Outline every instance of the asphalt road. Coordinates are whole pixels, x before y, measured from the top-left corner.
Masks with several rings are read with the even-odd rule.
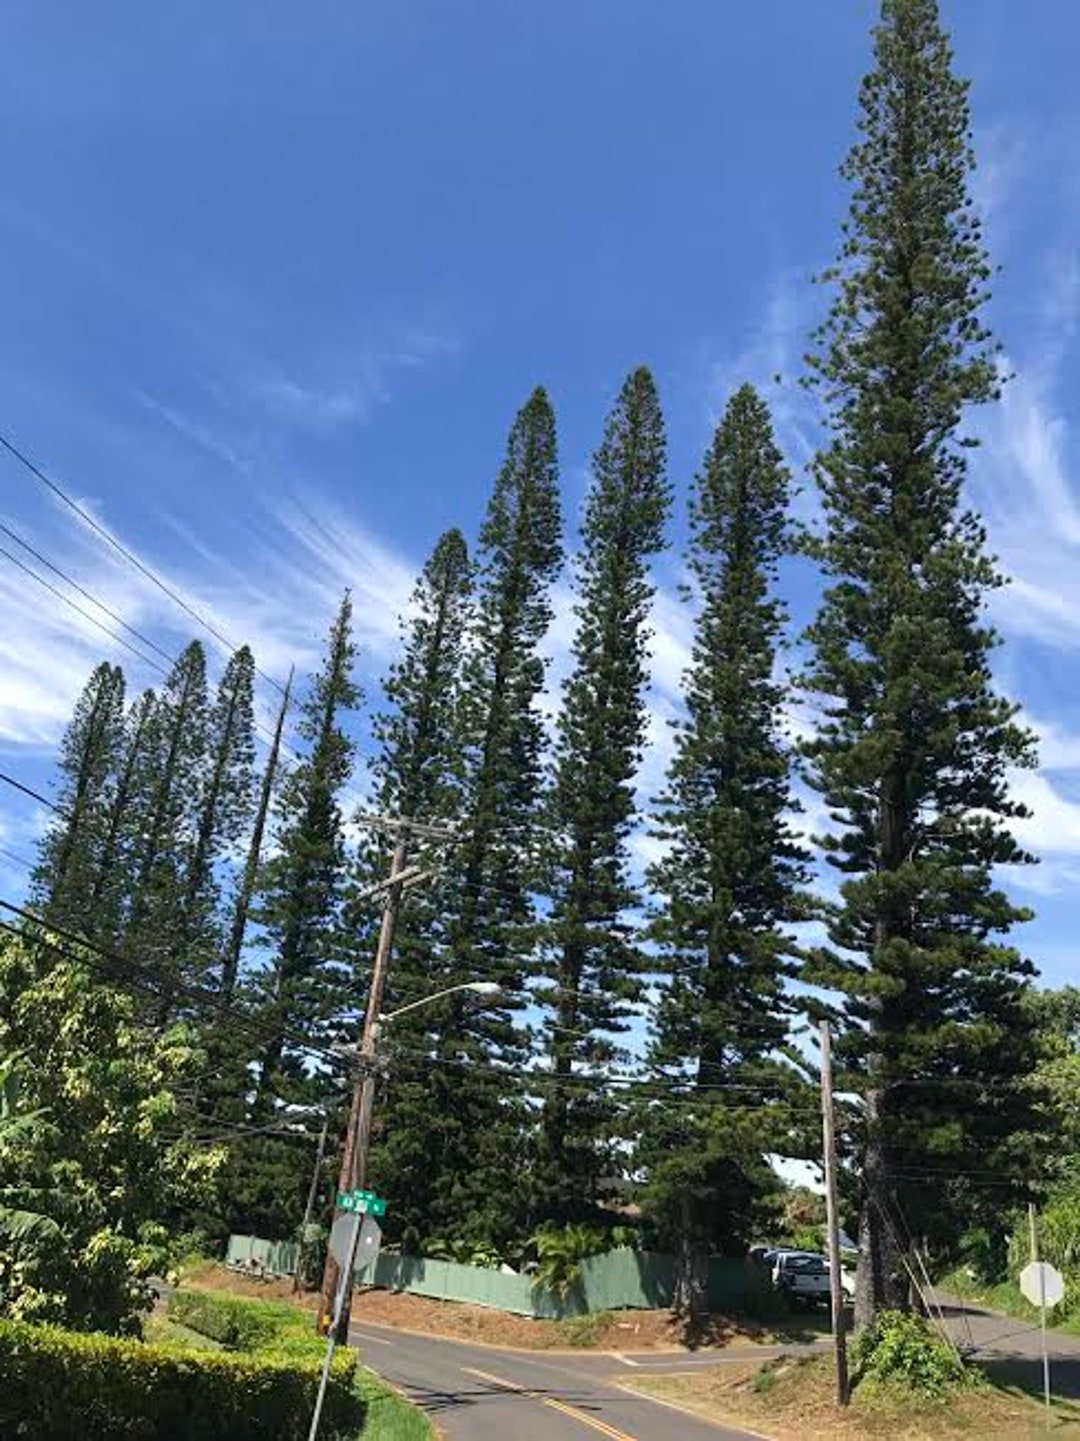
[[[961,1351],[989,1367],[1000,1378],[1040,1395],[1043,1382],[1041,1333],[1038,1325],[937,1293],[934,1300],[941,1308],[947,1328]],[[1054,1395],[1080,1401],[1080,1337],[1052,1330],[1048,1332],[1047,1347],[1051,1373],[1051,1387]]]
[[[641,1353],[567,1355],[503,1350],[409,1334],[363,1322],[352,1326],[351,1338],[361,1349],[364,1363],[409,1394],[452,1441],[582,1441],[598,1434],[616,1441],[749,1441],[754,1433],[720,1427],[619,1389],[618,1381],[641,1372],[685,1371],[718,1364],[717,1353],[699,1356]],[[723,1362],[765,1358],[786,1348],[753,1347],[753,1351],[725,1352]]]

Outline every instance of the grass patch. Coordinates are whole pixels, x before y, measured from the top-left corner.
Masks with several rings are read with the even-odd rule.
[[[365,1423],[358,1441],[430,1441],[432,1431],[428,1419],[413,1405],[370,1371],[361,1371],[358,1375],[356,1387],[366,1406]]]
[[[150,1345],[165,1345],[185,1351],[219,1351],[224,1349],[221,1343],[162,1314],[154,1314],[145,1321],[143,1327],[144,1340]]]
[[[806,1358],[781,1357],[762,1366],[739,1370],[729,1365],[683,1374],[633,1376],[622,1383],[635,1391],[673,1403],[714,1422],[750,1428],[777,1441],[902,1441],[1005,1441],[1028,1441],[1060,1432],[1080,1438],[1080,1406],[1057,1402],[1048,1427],[1043,1406],[1027,1395],[993,1385],[977,1372],[973,1386],[936,1399],[918,1398],[902,1383],[867,1380],[856,1387],[849,1407],[843,1411],[835,1405],[835,1374],[831,1356]]]

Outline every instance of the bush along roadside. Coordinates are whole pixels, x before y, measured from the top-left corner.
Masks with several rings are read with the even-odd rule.
[[[966,1365],[949,1342],[933,1332],[921,1316],[886,1310],[879,1314],[872,1324],[857,1336],[852,1350],[857,1383],[871,1382],[886,1386],[894,1386],[919,1399],[943,1402],[958,1391],[978,1387],[980,1377]]]
[[[52,1327],[0,1321],[0,1435],[37,1441],[113,1441],[127,1437],[153,1441],[196,1441],[305,1441],[320,1370],[312,1361],[272,1351],[241,1354],[184,1351],[96,1334],[76,1334]],[[324,1435],[342,1440],[356,1435],[363,1420],[363,1403],[355,1389],[356,1358],[348,1351],[337,1353],[324,1415]]]

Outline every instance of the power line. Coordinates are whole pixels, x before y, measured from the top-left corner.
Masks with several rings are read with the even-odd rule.
[[[801,1102],[797,1104],[778,1098],[772,1102],[759,1101],[754,1103],[717,1101],[717,1088],[692,1095],[688,1092],[657,1089],[645,1078],[577,1074],[561,1076],[549,1071],[523,1069],[471,1060],[462,1060],[399,1049],[391,1052],[391,1060],[401,1057],[419,1068],[420,1064],[444,1066],[521,1083],[526,1093],[532,1085],[557,1089],[608,1090],[628,1092],[639,1091],[646,1100],[653,1099],[687,1107],[700,1109],[709,1102],[731,1110],[812,1115],[816,1118],[820,1116],[819,1106]]]
[[[277,1027],[270,1031],[262,1024],[238,1012],[215,993],[170,979],[166,988],[147,966],[133,959],[117,955],[75,932],[70,931],[25,908],[0,897],[0,907],[23,920],[64,938],[89,954],[76,954],[46,937],[31,938],[74,962],[94,964],[95,958],[101,968],[110,967],[129,973],[129,984],[154,996],[176,995],[195,1005],[229,1014],[230,1021],[246,1031],[251,1038],[264,1044],[277,1037]],[[346,1065],[342,1056],[333,1050],[283,1031],[284,1041],[295,1050],[311,1055],[339,1067]],[[0,927],[26,941],[26,933],[0,920]],[[151,975],[149,980],[139,980],[139,976]]]
[[[178,659],[123,619],[61,568],[23,540],[1,521],[0,531],[8,535],[95,606],[153,650],[169,664],[169,668],[144,654],[123,636],[116,633],[96,616],[87,611],[4,548],[0,546],[0,554],[57,598],[163,677],[168,678],[171,668],[178,664]],[[273,735],[256,719],[253,727],[267,740],[273,742]],[[300,757],[284,741],[279,746],[295,763]]]
[[[7,550],[0,546],[0,556],[2,556],[85,619],[95,625],[114,640],[139,658],[143,663],[153,667],[164,673],[164,668],[150,658],[142,654],[131,642],[108,627],[98,618],[94,616]]]
[[[66,816],[64,809],[37,791],[4,772],[0,772],[0,782],[5,783],[29,797],[37,801],[61,816]]]
[[[84,587],[73,577],[39,551],[5,523],[0,520],[0,531],[53,573],[62,579],[81,595],[145,645],[172,665],[176,659],[155,641],[130,624]]]
[[[60,500],[94,532],[199,625],[231,654],[238,648],[210,622],[118,540],[40,467],[25,454],[4,434],[0,431],[0,445],[33,476]],[[284,696],[285,688],[277,680],[255,667],[256,674]]]

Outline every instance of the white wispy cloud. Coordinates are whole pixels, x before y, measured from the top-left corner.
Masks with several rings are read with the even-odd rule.
[[[360,350],[346,362],[335,362],[333,379],[298,378],[295,374],[273,374],[256,378],[251,385],[252,394],[270,413],[286,423],[320,429],[367,422],[376,410],[389,401],[394,374],[413,369],[436,357],[452,353],[456,346],[451,340],[429,331],[414,331],[384,345],[374,344]]]
[[[769,406],[778,443],[786,461],[797,474],[807,468],[820,442],[819,406],[813,395],[800,384],[810,329],[821,297],[807,276],[785,269],[774,276],[766,289],[758,316],[742,346],[733,353],[727,350],[714,351],[706,372],[708,414],[715,424],[732,392],[745,382],[752,383]],[[802,497],[809,504],[812,496]]]
[[[329,622],[346,587],[352,588],[360,670],[371,676],[382,670],[396,646],[399,617],[407,607],[414,576],[414,565],[362,525],[309,493],[305,507],[293,503],[261,517],[242,566],[204,542],[196,551],[185,547],[184,569],[141,548],[127,536],[115,536],[141,563],[230,643],[250,643],[262,672],[282,679],[293,664],[302,675],[317,663]],[[159,682],[158,670],[134,657],[117,634],[142,651],[148,649],[84,596],[68,593],[84,616],[6,561],[0,560],[0,602],[6,621],[0,640],[0,745],[48,751],[55,746],[90,670],[105,657],[122,664],[134,688]],[[203,640],[214,669],[222,663],[222,648],[147,576],[136,571],[85,523],[56,524],[48,534],[33,535],[41,553],[63,557],[64,568],[106,608],[174,655],[191,637]],[[275,696],[263,685],[262,707],[273,710]],[[80,501],[111,536],[105,518]],[[49,581],[66,593],[64,583],[54,576]]]

